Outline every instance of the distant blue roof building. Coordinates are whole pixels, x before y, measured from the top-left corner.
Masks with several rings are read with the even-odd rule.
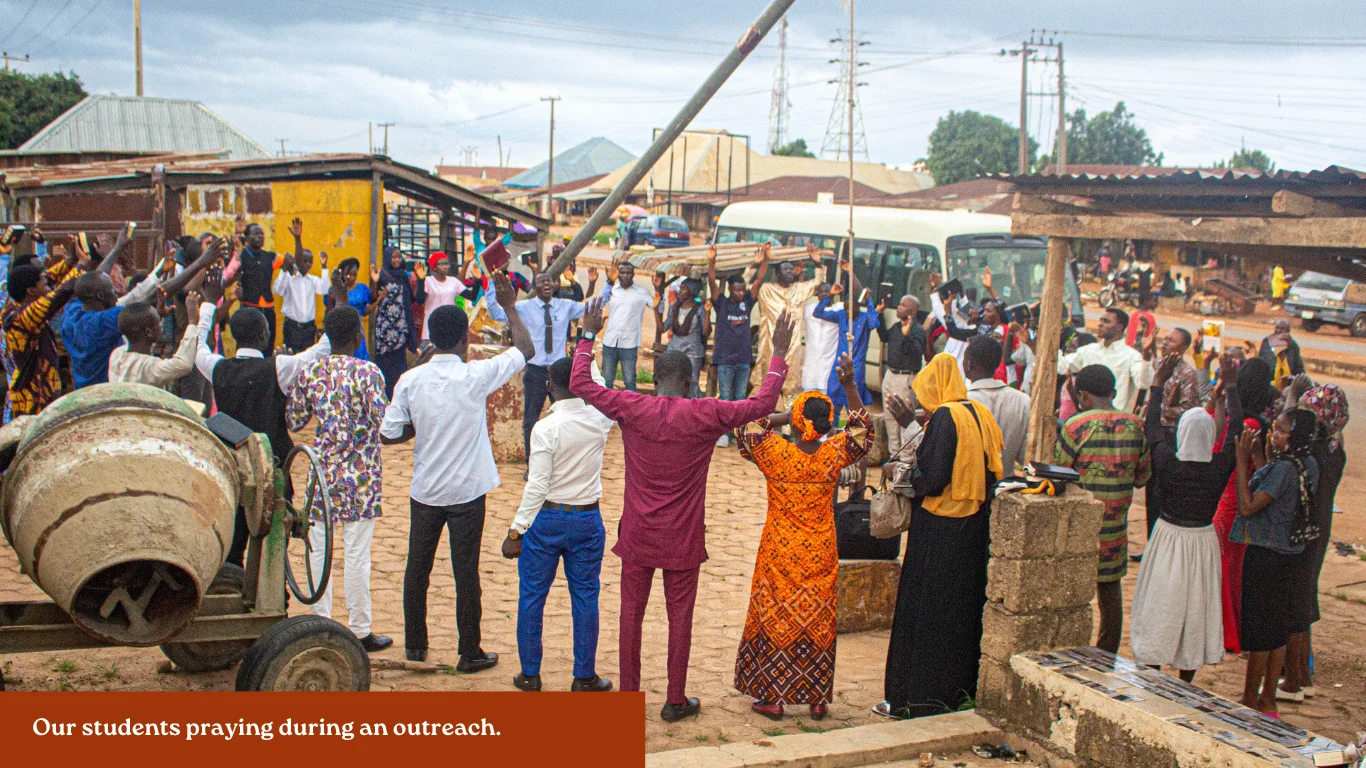
[[[610,173],[636,159],[636,156],[604,137],[595,137],[554,156],[554,179],[556,185],[599,176]],[[549,179],[549,162],[543,162],[506,180],[502,186],[510,188],[537,188],[546,186]]]

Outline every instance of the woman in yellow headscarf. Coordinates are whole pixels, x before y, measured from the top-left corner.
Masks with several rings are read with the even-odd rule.
[[[886,666],[883,702],[873,708],[876,713],[892,717],[916,717],[951,712],[975,698],[986,593],[989,534],[989,511],[996,483],[1002,475],[1002,436],[996,421],[985,406],[967,399],[967,390],[954,357],[941,352],[917,375],[911,387],[928,418],[924,439],[917,452],[917,469],[913,481],[915,496]],[[889,403],[889,410],[909,427],[911,415],[897,403]]]

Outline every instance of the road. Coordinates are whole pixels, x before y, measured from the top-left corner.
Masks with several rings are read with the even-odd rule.
[[[1291,333],[1302,350],[1320,350],[1338,353],[1361,355],[1366,361],[1366,339],[1356,339],[1348,335],[1345,330],[1326,326],[1317,333],[1307,333],[1295,322]],[[1267,319],[1263,325],[1256,317],[1248,320],[1230,320],[1226,318],[1210,318],[1225,320],[1225,337],[1258,342],[1270,333],[1272,320]],[[1179,327],[1193,333],[1200,325],[1201,319],[1191,315],[1155,313],[1160,327],[1165,328]],[[1087,305],[1086,316],[1089,324],[1098,319],[1105,311],[1097,306]]]

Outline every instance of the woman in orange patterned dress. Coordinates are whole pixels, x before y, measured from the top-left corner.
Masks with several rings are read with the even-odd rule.
[[[772,416],[758,430],[751,424],[740,436],[741,452],[767,476],[769,509],[757,556],[747,617],[736,663],[735,688],[754,697],[753,711],[776,720],[783,716],[783,703],[809,704],[812,720],[824,717],[832,697],[836,645],[837,555],[832,501],[840,470],[866,456],[872,443],[871,424],[863,408],[851,412],[847,430],[830,435],[832,404],[824,394],[812,391],[796,397],[790,413]],[[845,388],[850,403],[860,403],[853,375],[855,366],[847,354],[838,366],[838,379]],[[791,444],[771,429],[789,421],[801,438]]]

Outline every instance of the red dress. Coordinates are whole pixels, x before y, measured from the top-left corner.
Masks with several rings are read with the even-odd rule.
[[[1238,477],[1236,470],[1230,478],[1218,505],[1213,523],[1220,545],[1222,572],[1222,604],[1224,644],[1226,650],[1233,653],[1240,653],[1239,631],[1240,625],[1243,557],[1247,545],[1228,541],[1230,532],[1238,513],[1236,482]],[[1249,417],[1244,420],[1244,430],[1261,431],[1261,425],[1257,419]],[[1222,434],[1215,448],[1216,452],[1221,449],[1224,438]]]

